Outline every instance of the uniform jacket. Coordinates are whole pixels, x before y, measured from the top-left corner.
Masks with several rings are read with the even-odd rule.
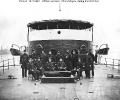
[[[66,69],[66,65],[63,61],[59,61],[57,64],[58,68],[61,69]]]
[[[62,55],[58,55],[58,53],[55,58],[55,61],[58,62],[61,57],[62,59]]]
[[[53,70],[55,69],[54,64],[53,62],[46,62],[45,68],[46,68],[52,71]]]
[[[64,59],[65,65],[66,63],[67,69],[68,71],[72,70],[72,68],[71,57],[69,53],[65,53]]]
[[[95,60],[94,53],[93,55],[90,51],[89,55],[92,59],[93,63]]]
[[[27,53],[25,53],[21,55],[20,58],[20,63],[22,64],[21,68],[27,68],[27,66],[29,58]]]
[[[32,61],[28,63],[28,70],[30,70],[36,72],[37,71],[37,67],[34,61]]]
[[[36,54],[34,53],[33,53],[29,55],[29,58],[35,59],[36,58]]]
[[[81,62],[77,62],[77,69],[78,69],[82,70],[83,68],[83,63]]]
[[[90,70],[90,68],[93,62],[92,63],[92,58],[88,55],[86,55],[85,60],[85,70]]]
[[[38,71],[39,70],[43,68],[43,63],[40,61],[36,61],[36,66]]]

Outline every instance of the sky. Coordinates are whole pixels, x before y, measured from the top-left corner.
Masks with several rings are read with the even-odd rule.
[[[95,45],[108,44],[109,47],[111,51],[118,52],[120,52],[120,6],[120,0],[96,0],[100,2],[84,2],[86,3],[78,2],[72,2],[74,3],[68,2],[43,2],[39,0],[41,2],[19,2],[19,0],[0,0],[0,46],[6,47],[11,46],[11,44],[23,45],[27,45],[27,24],[31,22],[36,21],[51,19],[71,19],[87,21],[94,23],[94,43]],[[59,11],[59,4],[61,7],[61,11]],[[22,0],[25,1],[27,0]]]

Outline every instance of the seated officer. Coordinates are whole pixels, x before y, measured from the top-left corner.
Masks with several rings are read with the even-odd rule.
[[[47,60],[48,62],[50,57],[53,62],[54,60],[54,56],[53,56],[51,51],[50,50],[47,56]]]
[[[60,58],[57,64],[59,70],[61,71],[65,71],[67,67],[66,66],[66,65],[62,59],[63,58]]]
[[[34,49],[33,48],[31,55],[30,53],[29,58],[32,58],[34,60],[36,57],[36,53]]]
[[[44,73],[43,64],[39,56],[36,61],[36,69],[37,67],[36,72],[37,76],[37,80],[39,80],[39,75],[41,77],[43,74]]]
[[[59,60],[62,56],[60,53],[60,51],[58,51],[56,55],[56,62],[57,64]]]
[[[45,71],[54,71],[55,69],[53,61],[52,63],[52,58],[49,58],[47,63],[46,61],[45,67]]]
[[[29,73],[28,71],[29,75],[31,73],[35,80],[37,79],[36,70],[36,68],[34,60],[31,58],[29,60],[28,67]]]

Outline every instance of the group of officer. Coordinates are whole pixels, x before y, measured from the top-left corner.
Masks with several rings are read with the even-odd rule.
[[[76,49],[75,51],[74,49],[70,52],[68,49],[65,53],[63,57],[59,51],[58,51],[56,55],[53,55],[51,51],[50,50],[47,56],[43,50],[40,56],[36,55],[36,54],[35,50],[32,50],[32,52],[29,56],[26,52],[26,50],[24,50],[24,53],[20,56],[20,60],[22,71],[22,77],[27,77],[27,70],[31,71],[35,80],[39,80],[39,79],[44,73],[44,71],[71,71],[72,75],[75,75],[77,71],[77,77],[79,80],[81,76],[82,78],[82,73],[84,69],[86,77],[86,78],[90,78],[90,70],[92,70],[92,76],[94,76],[94,56],[91,52],[90,50],[87,54],[86,52],[86,54],[83,58],[78,55],[76,51]]]

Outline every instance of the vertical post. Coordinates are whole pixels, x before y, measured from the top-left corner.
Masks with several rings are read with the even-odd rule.
[[[15,68],[15,60],[13,55],[13,64]]]
[[[113,60],[113,70],[114,68],[114,58]]]
[[[79,26],[78,24],[78,28],[79,30]]]
[[[3,74],[4,72],[4,59],[3,61]]]
[[[38,31],[39,29],[39,24],[38,26]]]
[[[99,54],[99,64],[101,64],[101,56]]]
[[[98,55],[98,62],[100,65],[100,55]]]
[[[47,30],[48,28],[48,23],[47,25]]]
[[[120,73],[120,60],[118,60],[118,73]]]
[[[106,66],[107,68],[107,61],[105,57]]]
[[[69,30],[70,28],[70,23],[69,25]]]
[[[57,30],[58,28],[58,23],[57,25]]]
[[[8,71],[9,69],[9,58],[8,60]]]

